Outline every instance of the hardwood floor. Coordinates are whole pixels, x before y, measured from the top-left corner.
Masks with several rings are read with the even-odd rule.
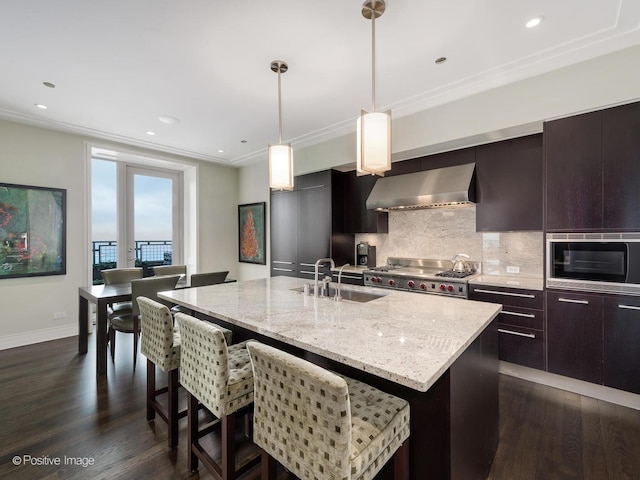
[[[0,433],[0,478],[15,479],[212,479],[202,466],[199,474],[189,472],[187,465],[186,440],[186,420],[180,422],[180,447],[172,451],[167,448],[166,425],[160,419],[148,423],[145,418],[145,389],[146,375],[144,357],[139,356],[137,372],[133,372],[131,341],[121,334],[117,347],[115,365],[108,361],[108,378],[96,379],[95,372],[94,338],[90,338],[89,354],[83,356],[77,355],[77,338],[73,337],[0,352],[0,401],[3,417]],[[507,376],[500,376],[500,442],[489,480],[565,479],[598,480],[640,478],[640,411],[626,408]],[[13,465],[14,456],[23,461],[27,455],[48,465]],[[258,472],[254,469],[241,480],[258,480]],[[86,466],[69,464],[73,461],[92,463]],[[49,464],[60,459],[60,465]],[[209,447],[217,448],[212,440]]]

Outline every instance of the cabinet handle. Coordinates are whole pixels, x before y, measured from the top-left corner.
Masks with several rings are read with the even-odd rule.
[[[293,263],[294,262],[282,261],[273,260],[272,263],[279,264],[283,264],[292,265]]]
[[[513,335],[525,337],[535,339],[537,335],[533,334],[530,334],[524,333],[508,330],[502,329],[498,329],[498,332]]]
[[[291,272],[295,271],[293,269],[289,269],[273,267],[272,270],[277,271],[282,271]]]
[[[362,276],[358,276],[352,275],[343,274],[342,277],[342,278],[346,278],[353,279],[362,280],[363,278]],[[332,276],[336,278],[338,278],[338,274],[333,274]]]
[[[567,303],[581,304],[588,305],[590,301],[586,300],[579,300],[563,298],[558,298],[559,303],[560,302]]]
[[[302,270],[298,273],[304,274],[315,275],[315,272],[306,271],[302,271]],[[320,274],[319,275],[320,277]]]
[[[503,309],[501,313],[509,315],[517,316],[522,317],[530,318],[534,318],[537,316],[534,314],[530,314],[517,312],[513,312],[504,310]]]
[[[301,261],[300,265],[303,266],[311,267],[315,267],[315,264],[303,263]]]
[[[299,188],[299,190],[308,190],[312,189],[325,187],[327,185],[321,184],[323,185],[318,185],[306,187]]]
[[[481,289],[475,289],[474,292],[492,294],[507,296],[519,297],[526,298],[532,298],[532,299],[536,298],[535,295],[529,294],[512,293],[506,292],[497,291]]]
[[[640,307],[638,306],[624,305],[620,304],[619,303],[618,308],[623,309],[636,310],[640,310]]]

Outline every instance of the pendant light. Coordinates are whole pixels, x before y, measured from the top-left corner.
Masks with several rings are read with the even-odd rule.
[[[293,153],[291,145],[282,143],[282,120],[281,97],[281,74],[286,73],[288,69],[287,63],[279,60],[275,60],[270,65],[271,71],[278,73],[278,106],[279,128],[279,144],[275,145],[269,144],[269,180],[270,188],[277,190],[293,190]]]
[[[357,175],[369,174],[383,176],[384,172],[391,169],[391,111],[381,112],[375,112],[375,19],[379,17],[384,13],[386,6],[384,0],[367,0],[362,7],[362,14],[366,19],[370,19],[372,24],[372,108],[370,114],[363,110],[357,121]]]

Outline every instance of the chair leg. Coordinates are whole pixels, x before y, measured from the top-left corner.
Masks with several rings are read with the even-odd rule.
[[[156,396],[156,371],[155,364],[151,360],[147,359],[147,403],[146,401],[147,409],[147,421],[152,421],[155,417],[155,410],[153,407],[153,402]]]
[[[222,456],[221,460],[222,480],[235,480],[235,413],[223,417],[221,423],[222,423],[221,430]]]
[[[188,448],[189,450],[188,467],[190,471],[194,472],[198,470],[198,458],[194,450],[194,446],[198,441],[198,400],[191,393],[187,392],[188,400],[187,410],[188,426]]]
[[[261,456],[261,480],[275,480],[276,477],[277,463],[267,452],[263,450]]]
[[[133,369],[135,372],[136,368],[137,357],[138,339],[138,333],[134,332],[133,335],[134,346],[134,350],[133,355],[134,355],[133,360]]]
[[[409,480],[409,439],[407,439],[396,451],[393,457],[393,463],[394,473],[393,480]]]
[[[168,440],[169,448],[175,448],[178,444],[178,435],[179,431],[178,426],[178,391],[179,387],[178,370],[177,368],[168,372],[168,407],[167,411],[168,419]]]

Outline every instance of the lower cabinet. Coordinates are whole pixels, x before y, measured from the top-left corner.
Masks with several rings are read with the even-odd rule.
[[[603,375],[604,385],[638,394],[640,394],[640,297],[625,297],[607,296],[604,300],[604,370]]]
[[[469,299],[494,303],[501,303],[504,307],[498,316],[499,348],[499,358],[504,361],[542,370],[545,370],[544,292],[540,291],[500,287],[472,285],[469,292]]]
[[[559,292],[548,290],[547,295],[547,335],[548,357],[548,371],[554,373],[598,384],[603,384],[603,296],[578,293]]]

